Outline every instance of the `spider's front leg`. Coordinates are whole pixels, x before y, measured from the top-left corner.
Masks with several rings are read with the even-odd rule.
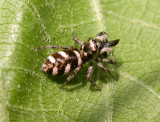
[[[91,79],[91,75],[92,75],[94,70],[93,67],[93,63],[90,63],[90,65],[88,69],[87,75],[86,76],[88,81],[91,81],[89,82],[99,90],[102,90],[98,87],[100,86],[97,86],[95,82]]]

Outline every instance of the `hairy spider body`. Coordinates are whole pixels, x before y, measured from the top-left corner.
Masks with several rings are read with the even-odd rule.
[[[66,50],[54,53],[47,58],[44,63],[42,67],[42,71],[47,72],[53,75],[59,75],[66,74],[72,71],[77,67],[81,65],[82,65],[82,59],[81,59],[79,51],[75,49],[71,49],[73,50]]]
[[[49,46],[40,48],[38,49],[46,48],[50,48],[63,49],[65,50],[54,53],[48,57],[47,58],[44,62],[41,69],[42,71],[47,72],[53,75],[58,75],[67,74],[71,72],[73,73],[68,77],[66,81],[61,87],[61,88],[66,85],[69,81],[71,81],[73,77],[77,74],[79,70],[83,68],[83,66],[87,63],[91,64],[90,65],[88,69],[87,78],[91,83],[93,85],[99,89],[100,89],[91,78],[91,76],[93,72],[93,62],[96,61],[99,68],[106,72],[109,72],[108,68],[104,67],[102,63],[100,62],[103,62],[111,64],[115,64],[117,62],[114,60],[110,60],[106,58],[111,54],[113,54],[113,49],[111,48],[118,44],[119,40],[120,39],[118,39],[111,41],[108,42],[108,37],[106,33],[104,32],[100,32],[96,37],[95,39],[88,39],[88,41],[86,42],[79,41],[74,35],[73,40],[82,46],[81,47],[79,51],[78,49],[73,47],[57,46]]]

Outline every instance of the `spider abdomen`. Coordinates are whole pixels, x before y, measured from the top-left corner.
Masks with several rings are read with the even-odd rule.
[[[41,71],[47,72],[53,75],[59,75],[66,74],[74,70],[74,69],[82,64],[82,60],[80,54],[78,50],[63,50],[65,51],[61,51],[51,54],[53,55],[48,56],[46,60],[45,60],[43,65],[41,69],[43,70]]]

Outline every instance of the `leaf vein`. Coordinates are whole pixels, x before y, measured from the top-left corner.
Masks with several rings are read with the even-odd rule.
[[[150,86],[149,86],[142,81],[141,81],[134,77],[125,72],[120,72],[122,71],[119,72],[121,76],[122,75],[124,77],[128,78],[130,80],[135,82],[141,86],[149,91],[152,95],[156,97],[160,100],[160,95],[157,94],[155,90],[154,92],[154,89]]]
[[[129,22],[133,24],[140,24],[142,26],[151,28],[155,29],[160,30],[160,27],[152,23],[149,23],[141,20],[135,19],[135,20],[130,18],[124,17],[126,16],[119,15],[116,13],[112,11],[108,11],[108,14],[114,16],[118,18]]]
[[[102,8],[101,10],[102,7],[99,0],[92,0],[91,2],[93,7],[92,7],[96,14],[96,17],[99,22],[100,30],[101,31],[107,31],[106,28],[106,26],[102,12]],[[106,103],[109,108],[106,115],[106,119],[108,119],[108,121],[113,121],[113,108],[114,110],[113,103],[113,99],[108,99],[108,103]],[[113,90],[114,88],[114,83],[112,83],[111,85],[110,83],[109,89]],[[107,94],[107,97],[110,98],[112,97],[113,93],[109,94]],[[98,73],[97,75],[99,75]]]
[[[38,18],[39,22],[40,23],[43,30],[46,36],[48,42],[49,41],[50,43],[51,39],[50,36],[46,30],[46,28],[44,24],[42,23],[44,23],[38,11],[34,5],[32,5],[33,8],[35,13]]]

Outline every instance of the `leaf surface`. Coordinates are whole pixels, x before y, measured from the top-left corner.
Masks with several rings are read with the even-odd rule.
[[[60,0],[52,1],[48,0],[42,1],[36,0],[32,1],[24,0],[23,1],[17,0],[7,1],[9,0],[2,0],[0,3],[1,20],[0,18],[0,107],[0,117],[2,121],[156,121],[160,120],[160,68],[160,43],[159,39],[160,35],[160,10],[159,6],[160,2],[156,0],[151,1],[147,0],[140,1],[136,0],[125,0],[121,1],[117,0]],[[40,71],[42,65],[45,58],[58,50],[47,49],[38,51],[37,49],[42,46],[51,45],[73,46],[80,47],[72,41],[72,36],[74,32],[80,40],[85,41],[90,37],[94,38],[99,31],[105,31],[109,34],[110,40],[120,38],[120,42],[115,48],[114,54],[117,64],[113,66],[109,65],[104,65],[113,70],[113,77],[100,71],[94,63],[95,71],[93,75],[94,81],[102,88],[101,92],[95,90],[86,79],[85,74],[86,74],[88,65],[78,73],[76,77],[62,90],[60,86],[64,83],[67,76],[53,77]]]

